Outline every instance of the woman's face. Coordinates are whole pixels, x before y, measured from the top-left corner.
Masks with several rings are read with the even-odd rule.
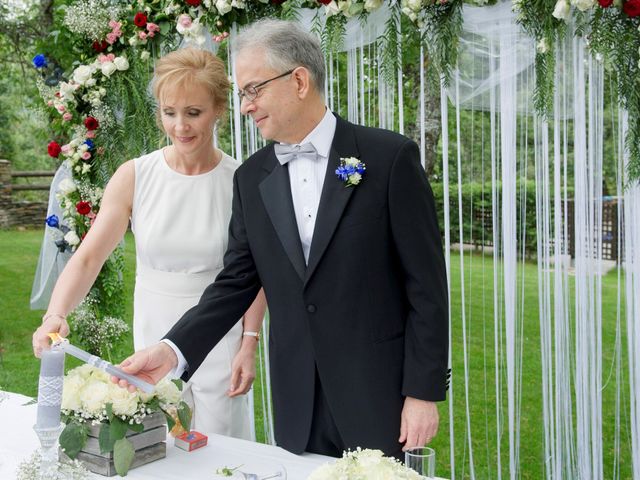
[[[197,84],[192,84],[180,89],[175,89],[164,92],[160,102],[160,116],[163,127],[178,152],[182,154],[194,154],[210,149],[213,144],[213,131],[218,112],[214,105],[213,100],[205,87]]]

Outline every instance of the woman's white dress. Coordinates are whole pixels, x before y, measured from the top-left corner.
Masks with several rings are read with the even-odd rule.
[[[239,162],[225,154],[215,169],[200,175],[185,175],[170,169],[161,149],[134,160],[135,168],[135,186],[131,222],[135,238],[137,260],[134,302],[134,348],[138,350],[158,342],[181,317],[186,311],[198,302],[203,291],[215,278],[223,266],[223,256],[226,249],[232,197],[232,179]],[[240,320],[214,349],[185,386],[185,400],[193,406],[194,429],[203,432],[212,432],[239,438],[250,439],[249,407],[247,395],[230,399],[226,394],[230,384],[231,363],[240,346],[242,335],[242,323]]]

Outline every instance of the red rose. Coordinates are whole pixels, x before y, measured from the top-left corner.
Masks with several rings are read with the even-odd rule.
[[[631,17],[635,17],[640,15],[640,0],[627,0],[623,5],[623,10],[625,13]]]
[[[606,8],[610,7],[613,3],[613,0],[598,0],[598,4],[599,3],[601,7]]]
[[[88,131],[93,131],[99,128],[99,123],[97,119],[93,117],[89,116],[84,120],[84,124]]]
[[[48,154],[52,157],[57,158],[61,152],[61,147],[57,142],[53,141],[48,144],[47,151],[48,149]]]
[[[145,27],[147,23],[147,15],[141,12],[139,12],[135,14],[134,19],[133,21],[135,25],[141,28]]]
[[[78,213],[82,215],[86,215],[90,213],[91,211],[91,206],[88,202],[80,201],[76,204],[76,209]]]
[[[188,4],[195,7],[199,6],[201,4],[201,0],[185,0],[187,4]]]
[[[332,0],[318,0],[318,2],[324,5],[326,5],[330,4]]]
[[[96,41],[93,42],[92,47],[97,53],[100,53],[106,50],[108,46],[108,43],[104,40],[100,42]]]

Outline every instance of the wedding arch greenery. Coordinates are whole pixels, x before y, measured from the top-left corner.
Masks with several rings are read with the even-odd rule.
[[[353,17],[365,24],[368,16],[386,3],[392,13],[380,42],[384,61],[383,69],[391,74],[396,71],[398,30],[403,15],[413,30],[408,35],[419,40],[428,55],[431,72],[447,81],[456,64],[459,39],[462,31],[462,8],[465,3],[481,6],[496,4],[495,0],[297,0],[76,0],[54,2],[53,27],[32,63],[40,73],[38,88],[49,113],[52,137],[47,149],[49,155],[67,161],[73,177],[59,186],[58,198],[64,211],[64,219],[47,219],[48,226],[58,232],[60,247],[75,250],[89,229],[100,207],[103,187],[114,170],[122,161],[158,147],[163,141],[155,125],[152,100],[148,92],[154,58],[186,41],[201,45],[210,39],[224,46],[231,29],[267,16],[288,19],[297,19],[302,9],[313,9],[324,47],[328,52],[336,49],[344,35],[347,22]],[[633,182],[640,176],[640,0],[514,0],[513,5],[519,24],[537,41],[535,107],[541,116],[551,115],[556,62],[555,45],[570,31],[585,38],[589,48],[612,74],[616,81],[618,102],[629,114],[627,145],[630,157],[628,175]],[[88,308],[98,320],[121,316],[121,253],[117,250],[103,269],[92,291]]]

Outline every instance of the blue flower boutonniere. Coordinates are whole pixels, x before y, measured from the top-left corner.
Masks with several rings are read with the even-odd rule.
[[[341,158],[339,167],[335,171],[336,175],[344,182],[346,187],[358,185],[360,182],[366,170],[366,165],[358,159],[354,157],[348,157],[346,158]]]

